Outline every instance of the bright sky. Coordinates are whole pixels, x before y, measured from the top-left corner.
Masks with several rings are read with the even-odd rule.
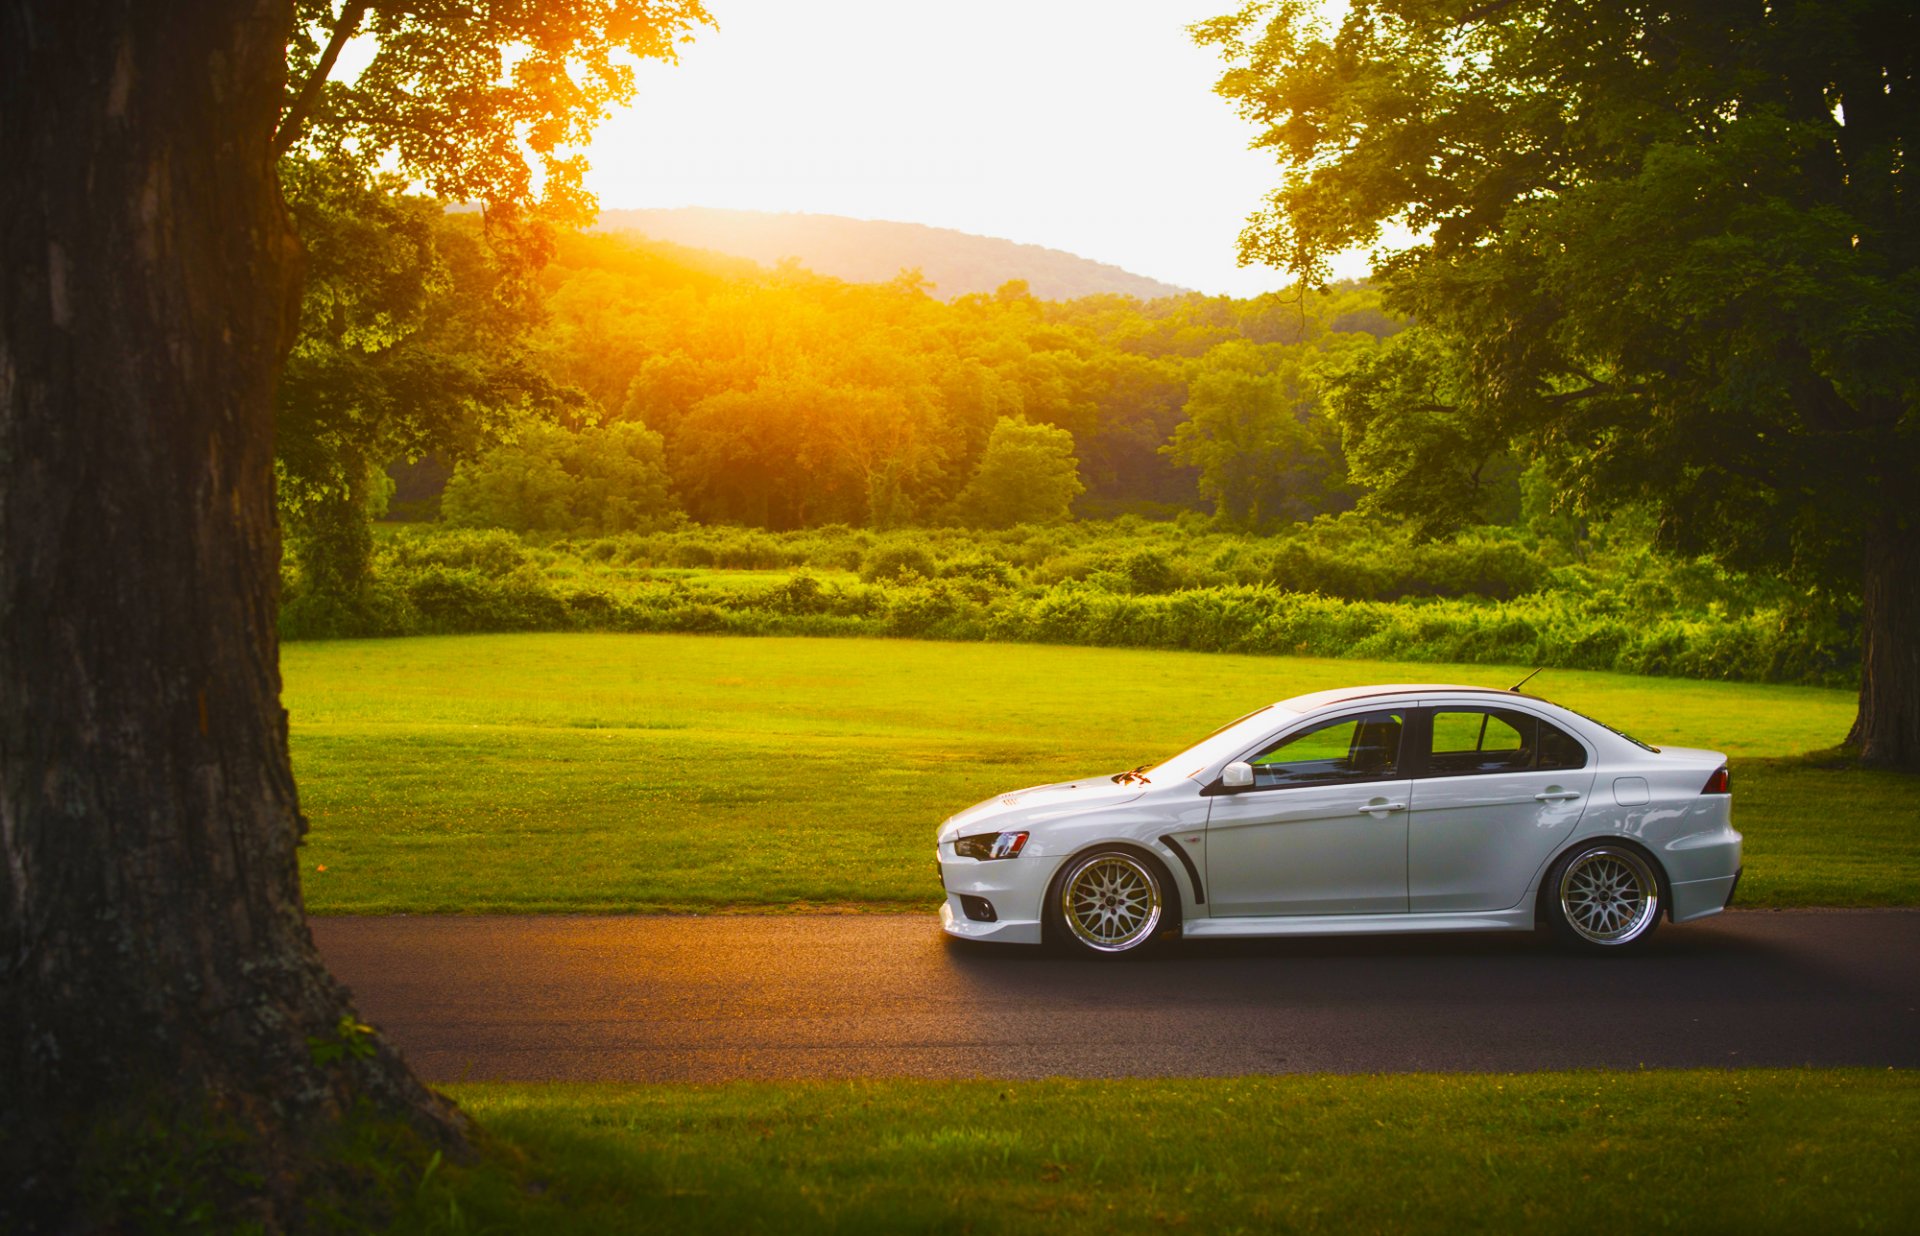
[[[602,126],[590,150],[589,185],[607,208],[698,206],[831,214],[922,223],[1053,247],[1205,292],[1252,295],[1285,282],[1270,268],[1237,268],[1234,242],[1246,216],[1278,178],[1270,159],[1247,149],[1253,132],[1212,89],[1220,65],[1212,50],[1193,46],[1184,26],[1237,8],[1236,0],[982,0],[952,6],[880,0],[707,0],[720,29],[701,33],[677,66],[643,65],[637,104]]]

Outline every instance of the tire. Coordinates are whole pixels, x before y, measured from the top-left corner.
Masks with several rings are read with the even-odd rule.
[[[1634,846],[1602,841],[1579,846],[1558,860],[1550,871],[1545,888],[1546,917],[1557,940],[1573,950],[1590,953],[1618,953],[1636,950],[1655,932],[1663,912],[1663,882],[1654,862]]]
[[[1100,847],[1074,857],[1066,864],[1048,895],[1047,918],[1049,937],[1067,951],[1083,957],[1112,958],[1145,952],[1164,934],[1170,922],[1177,919],[1177,908],[1169,905],[1171,887],[1167,873],[1155,859],[1122,847]]]

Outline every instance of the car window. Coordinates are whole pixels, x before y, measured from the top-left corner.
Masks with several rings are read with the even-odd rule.
[[[1330,721],[1287,736],[1250,758],[1257,789],[1332,784],[1384,779],[1397,775],[1404,716],[1396,711],[1382,711]]]
[[[1564,731],[1542,720],[1539,724],[1539,735],[1537,768],[1543,770],[1577,770],[1585,767],[1588,759],[1587,751],[1579,741]]]
[[[1427,762],[1428,776],[1468,775],[1540,769],[1579,769],[1586,764],[1586,750],[1567,733],[1531,715],[1513,710],[1486,708],[1437,709],[1432,713],[1431,741]]]

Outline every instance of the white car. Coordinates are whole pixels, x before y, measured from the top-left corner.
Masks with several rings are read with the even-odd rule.
[[[1156,766],[1080,781],[1032,787],[988,800],[948,818],[937,833],[944,930],[967,940],[1061,944],[1095,955],[1128,954],[1172,933],[1194,938],[1444,931],[1531,931],[1543,923],[1570,945],[1598,951],[1621,950],[1648,938],[1663,915],[1677,923],[1717,913],[1729,903],[1740,876],[1742,837],[1732,828],[1726,756],[1705,750],[1650,747],[1568,709],[1516,691],[1445,685],[1355,687],[1298,696],[1252,712]]]

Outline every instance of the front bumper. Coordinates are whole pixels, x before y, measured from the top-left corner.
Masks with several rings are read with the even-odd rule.
[[[950,844],[939,847],[938,863],[945,896],[940,915],[943,930],[954,937],[982,941],[1033,944],[1042,943],[1041,912],[1046,890],[1059,864],[1060,859],[1030,854],[1003,860],[978,860],[954,856]],[[963,895],[985,898],[994,907],[996,922],[975,921],[967,916],[959,898]]]

